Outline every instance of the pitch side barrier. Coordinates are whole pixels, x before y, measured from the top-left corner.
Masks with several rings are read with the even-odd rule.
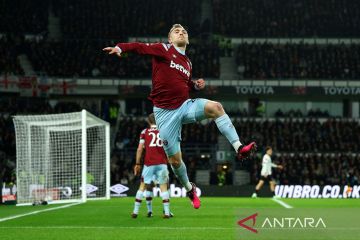
[[[275,191],[276,195],[285,198],[324,198],[342,199],[351,198],[360,198],[360,185],[351,186],[331,185],[320,186],[318,185],[277,185]],[[233,186],[199,185],[197,192],[203,197],[250,197],[254,190],[255,186],[251,185]],[[186,190],[178,185],[170,184],[169,193],[172,198],[186,197]],[[139,185],[128,185],[129,189],[126,193],[129,196],[135,196],[138,186]],[[263,188],[258,197],[271,197],[271,193],[268,188]],[[154,196],[159,196],[160,188],[154,188]]]

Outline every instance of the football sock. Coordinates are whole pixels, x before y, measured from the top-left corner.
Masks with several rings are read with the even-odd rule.
[[[215,122],[219,130],[228,140],[233,146],[236,152],[237,150],[238,152],[238,148],[242,145],[239,139],[239,137],[234,126],[233,125],[228,115],[226,114],[225,114],[215,119]]]
[[[147,191],[145,192],[146,200],[146,204],[148,212],[152,212],[152,202],[153,192],[151,191]]]
[[[136,194],[135,202],[134,207],[133,213],[138,214],[140,206],[142,201],[143,195],[143,191],[138,190]]]
[[[166,192],[162,192],[161,195],[163,202],[164,210],[164,214],[169,216],[170,214],[170,207],[169,209],[170,202],[169,197],[169,193],[167,190]]]
[[[192,188],[192,186],[189,181],[187,174],[187,170],[185,165],[183,161],[181,161],[181,163],[180,167],[176,168],[171,165],[171,167],[174,173],[180,182],[184,187],[187,190],[185,191],[190,191]]]

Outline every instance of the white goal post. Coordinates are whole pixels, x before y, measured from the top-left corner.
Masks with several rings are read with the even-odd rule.
[[[84,202],[88,200],[110,199],[110,128],[109,123],[93,115],[85,110],[80,112],[57,114],[14,116],[13,120],[15,125],[16,143],[17,203],[18,206],[35,204],[37,202],[53,203]]]

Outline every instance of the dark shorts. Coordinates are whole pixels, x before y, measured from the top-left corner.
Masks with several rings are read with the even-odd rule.
[[[266,177],[261,175],[260,180],[264,180],[262,181],[267,182],[274,181],[272,177],[272,175],[267,175]]]

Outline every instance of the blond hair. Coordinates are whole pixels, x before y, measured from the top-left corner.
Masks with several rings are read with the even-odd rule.
[[[186,30],[181,24],[173,24],[173,25],[170,30],[168,34],[168,36],[169,38],[171,33],[174,29],[179,28],[184,28]]]

